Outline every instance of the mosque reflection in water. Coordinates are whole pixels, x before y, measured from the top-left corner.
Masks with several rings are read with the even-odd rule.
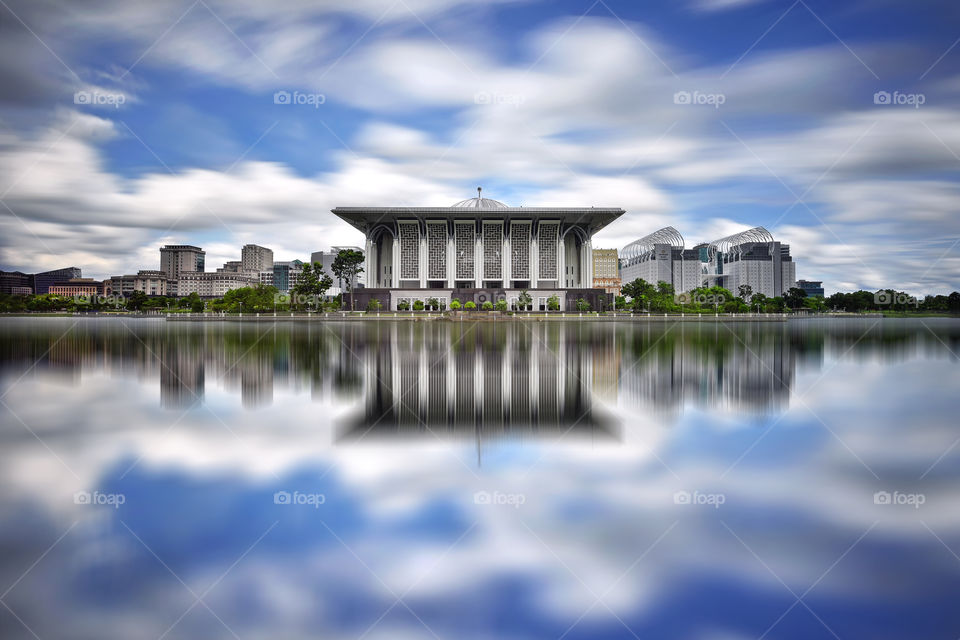
[[[273,403],[275,393],[309,393],[318,401],[331,399],[354,408],[339,437],[349,440],[370,432],[385,435],[419,430],[469,432],[480,427],[486,432],[551,429],[612,433],[609,408],[619,407],[621,415],[651,411],[668,418],[689,406],[762,415],[786,411],[797,370],[821,368],[826,354],[860,356],[882,352],[885,358],[905,357],[913,349],[946,350],[958,337],[875,326],[865,322],[710,323],[694,324],[563,322],[456,322],[202,323],[117,320],[85,320],[40,328],[28,322],[13,324],[0,340],[0,363],[18,375],[57,374],[78,384],[84,372],[137,379],[148,385],[159,379],[161,407],[180,410],[202,405],[209,384],[240,395],[243,408],[262,409]]]

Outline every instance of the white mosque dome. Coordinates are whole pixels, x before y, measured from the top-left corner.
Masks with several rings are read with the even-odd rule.
[[[472,198],[458,202],[451,206],[451,208],[464,208],[487,209],[493,209],[508,208],[508,205],[496,200],[481,197],[482,188],[478,186],[478,197]]]

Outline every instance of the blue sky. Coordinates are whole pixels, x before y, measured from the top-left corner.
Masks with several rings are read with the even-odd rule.
[[[350,3],[222,1],[3,1],[0,11],[0,267],[31,271],[75,264],[96,278],[158,266],[158,246],[172,241],[204,245],[210,269],[238,256],[242,243],[270,245],[280,261],[303,257],[333,244],[360,243],[359,235],[328,213],[334,205],[446,205],[471,196],[477,186],[510,205],[622,206],[628,214],[597,236],[595,246],[621,246],[668,223],[681,230],[690,245],[759,224],[792,246],[800,277],[825,280],[828,291],[892,286],[923,294],[960,289],[959,171],[960,167],[960,8],[949,2],[854,2],[735,0],[679,0],[675,2],[473,2],[462,0],[366,0]]]

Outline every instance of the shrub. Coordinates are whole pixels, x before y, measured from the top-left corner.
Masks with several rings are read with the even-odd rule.
[[[371,311],[373,312],[380,311],[382,305],[380,301],[376,299],[371,299],[368,303],[367,307],[367,311]]]
[[[547,304],[548,302],[548,309],[552,311],[557,311],[560,309],[560,305],[558,296],[553,295],[548,298]]]
[[[581,298],[577,300],[576,306],[579,312],[590,311],[590,305],[585,299]]]
[[[508,310],[508,304],[506,300],[500,300],[496,303],[495,307],[497,311],[504,312]]]
[[[397,309],[402,311],[406,311],[410,309],[410,306],[409,301],[404,300],[400,300],[397,305]]]
[[[413,306],[413,310],[416,311],[423,311],[425,306],[423,301],[418,300],[414,302]]]
[[[461,302],[457,299],[455,298],[451,301],[450,305],[450,309],[455,311],[461,309]]]
[[[477,308],[475,303],[471,301],[469,301],[464,304],[464,309],[467,310],[476,310],[476,307]]]

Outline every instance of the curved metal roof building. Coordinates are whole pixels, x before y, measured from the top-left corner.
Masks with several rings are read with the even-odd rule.
[[[655,244],[668,244],[675,248],[680,249],[684,249],[684,240],[680,232],[671,226],[667,226],[648,235],[638,239],[625,246],[621,251],[620,255],[622,259],[630,260],[644,255],[652,251]]]

